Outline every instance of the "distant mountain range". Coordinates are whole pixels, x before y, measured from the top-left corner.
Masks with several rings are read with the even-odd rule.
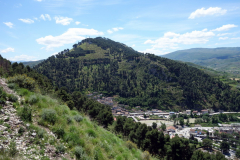
[[[170,59],[177,60],[185,62],[191,62],[195,64],[210,68],[219,71],[229,72],[229,73],[233,74],[238,77],[240,76],[240,47],[223,47],[219,48],[212,48],[214,49],[208,48],[196,48],[176,51],[162,56]]]
[[[18,63],[23,63],[26,67],[27,65],[30,66],[32,68],[33,67],[44,61],[45,60],[39,60],[37,61],[15,61]],[[14,63],[13,61],[12,63]]]

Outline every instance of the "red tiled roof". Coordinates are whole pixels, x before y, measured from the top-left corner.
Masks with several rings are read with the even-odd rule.
[[[167,130],[171,129],[175,130],[177,129],[173,126],[170,126],[165,129]]]

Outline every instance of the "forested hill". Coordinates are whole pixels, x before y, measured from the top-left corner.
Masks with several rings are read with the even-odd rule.
[[[142,54],[121,43],[115,42],[109,39],[99,37],[94,39],[89,38],[73,45],[73,50],[66,49],[55,56],[51,56],[46,60],[34,67],[38,72],[42,73],[52,80],[59,87],[66,87],[70,92],[77,91],[84,93],[88,93],[94,91],[99,91],[108,96],[119,95],[118,102],[130,105],[130,107],[139,106],[147,108],[170,109],[174,110],[212,108],[216,110],[220,109],[227,110],[239,110],[240,100],[240,92],[236,89],[231,89],[231,87],[213,78],[199,69],[189,66],[183,63],[164,58],[150,54]]]
[[[174,60],[178,60],[186,62],[190,62],[219,71],[223,71],[231,73],[235,75],[236,76],[240,77],[240,67],[239,69],[240,61],[240,47],[223,47],[221,48],[195,48],[186,50],[182,50],[163,55],[163,57],[169,58]]]

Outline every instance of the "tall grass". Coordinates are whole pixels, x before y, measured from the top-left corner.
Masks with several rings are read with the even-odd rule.
[[[28,91],[22,88],[19,92],[27,99],[26,103],[31,102],[31,109],[35,115],[36,121],[38,121],[40,125],[43,125],[53,131],[62,142],[66,143],[66,148],[59,144],[56,145],[56,153],[70,152],[78,159],[103,159],[101,160],[110,159],[143,159],[143,152],[137,148],[132,142],[126,142],[97,124],[96,122],[92,122],[88,117],[79,112],[75,110],[70,110],[68,106],[64,105],[59,101],[55,99]],[[40,130],[36,130],[39,138],[43,137],[45,133]],[[53,139],[49,138],[48,142],[51,144],[55,144],[57,142]]]

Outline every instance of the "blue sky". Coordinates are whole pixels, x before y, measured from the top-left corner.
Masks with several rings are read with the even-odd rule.
[[[0,53],[3,57],[13,61],[26,61],[44,59],[67,48],[71,49],[73,44],[87,37],[93,38],[100,36],[124,43],[138,51],[152,53],[157,55],[161,55],[178,50],[193,48],[240,47],[240,0],[234,0],[229,1],[223,0],[197,0],[193,1],[187,0],[180,1],[180,0],[165,1],[153,0],[152,1],[140,0],[78,0],[0,0]]]

